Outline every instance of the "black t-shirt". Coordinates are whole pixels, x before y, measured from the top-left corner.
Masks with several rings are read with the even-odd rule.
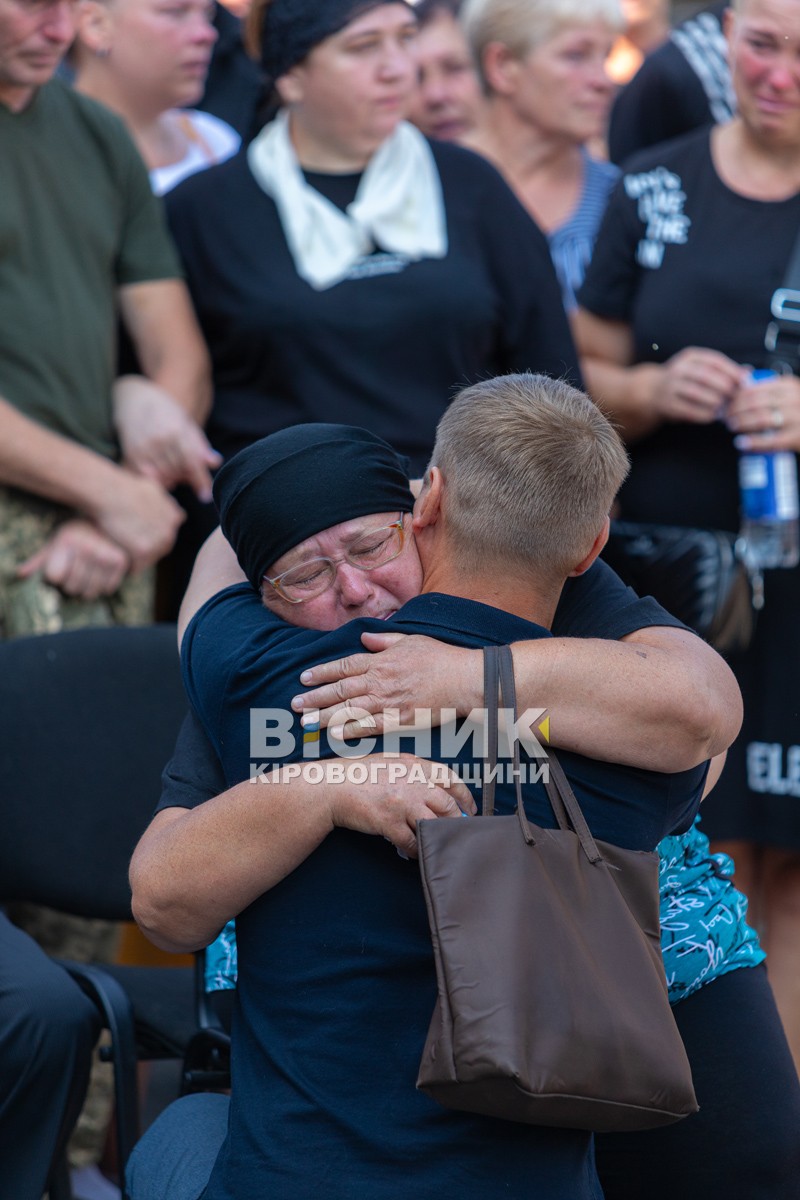
[[[727,48],[721,28],[721,15],[726,5],[720,4],[684,22],[673,31],[669,40],[647,57],[628,85],[619,92],[612,109],[609,132],[609,153],[612,161],[620,165],[635,153],[713,122],[726,121],[732,114],[735,104],[727,59]]]
[[[740,195],[723,184],[712,163],[708,130],[699,130],[632,158],[610,200],[578,302],[597,316],[624,321],[633,329],[635,362],[664,362],[688,345],[714,348],[740,363],[758,367],[767,366],[764,342],[773,291],[781,285],[800,223],[800,193],[784,201],[765,202]],[[738,522],[737,455],[731,434],[721,421],[707,425],[669,423],[631,446],[632,470],[620,493],[621,514],[632,519],[737,530]]]
[[[426,467],[439,418],[457,389],[486,376],[528,369],[580,382],[580,374],[546,240],[494,168],[478,156],[453,145],[431,143],[443,190],[449,248],[446,257],[410,263],[398,255],[379,251],[356,262],[348,278],[330,288],[315,291],[295,270],[274,202],[256,183],[244,154],[188,179],[166,197],[168,214],[213,363],[216,398],[208,431],[212,441],[226,456],[261,436],[299,422],[332,420],[369,428],[410,458],[415,473]],[[353,177],[310,177],[325,190],[351,187]]]

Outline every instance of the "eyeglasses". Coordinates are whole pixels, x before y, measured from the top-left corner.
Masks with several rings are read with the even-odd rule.
[[[317,597],[330,588],[335,580],[338,566],[345,562],[363,571],[371,571],[390,562],[402,553],[405,540],[404,520],[401,515],[398,520],[389,525],[372,530],[359,537],[341,558],[315,557],[294,566],[272,578],[264,576],[263,581],[271,586],[283,600],[291,604],[299,604]]]

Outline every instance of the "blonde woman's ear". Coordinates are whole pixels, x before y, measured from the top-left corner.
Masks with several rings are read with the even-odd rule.
[[[77,28],[79,41],[93,54],[98,57],[107,57],[111,50],[112,32],[112,21],[108,5],[102,0],[79,0],[76,9]]]
[[[490,42],[484,49],[482,59],[482,72],[490,89],[499,95],[505,96],[512,95],[515,90],[520,67],[520,60],[509,48],[504,42]]]

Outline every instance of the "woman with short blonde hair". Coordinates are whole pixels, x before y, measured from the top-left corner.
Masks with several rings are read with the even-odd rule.
[[[575,309],[575,290],[582,280],[608,195],[619,173],[615,167],[592,156],[586,145],[604,139],[614,88],[606,70],[606,61],[623,22],[619,0],[466,0],[460,17],[482,80],[486,98],[477,128],[464,142],[494,163],[547,236],[567,310]]]
[[[616,33],[624,27],[624,20],[619,0],[464,0],[460,13],[461,22],[487,90],[491,92],[491,83],[486,78],[482,65],[485,50],[493,42],[503,43],[513,55],[521,58],[533,49],[552,38],[566,26],[573,25],[577,27],[596,20],[605,23]]]

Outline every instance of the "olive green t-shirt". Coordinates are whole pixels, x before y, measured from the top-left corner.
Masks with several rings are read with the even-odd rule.
[[[115,291],[122,285],[180,276],[179,264],[142,161],[120,119],[105,108],[54,80],[38,90],[28,108],[14,114],[0,103],[0,395],[28,417],[105,456],[118,453],[111,417],[111,385],[115,375],[118,313]]]

